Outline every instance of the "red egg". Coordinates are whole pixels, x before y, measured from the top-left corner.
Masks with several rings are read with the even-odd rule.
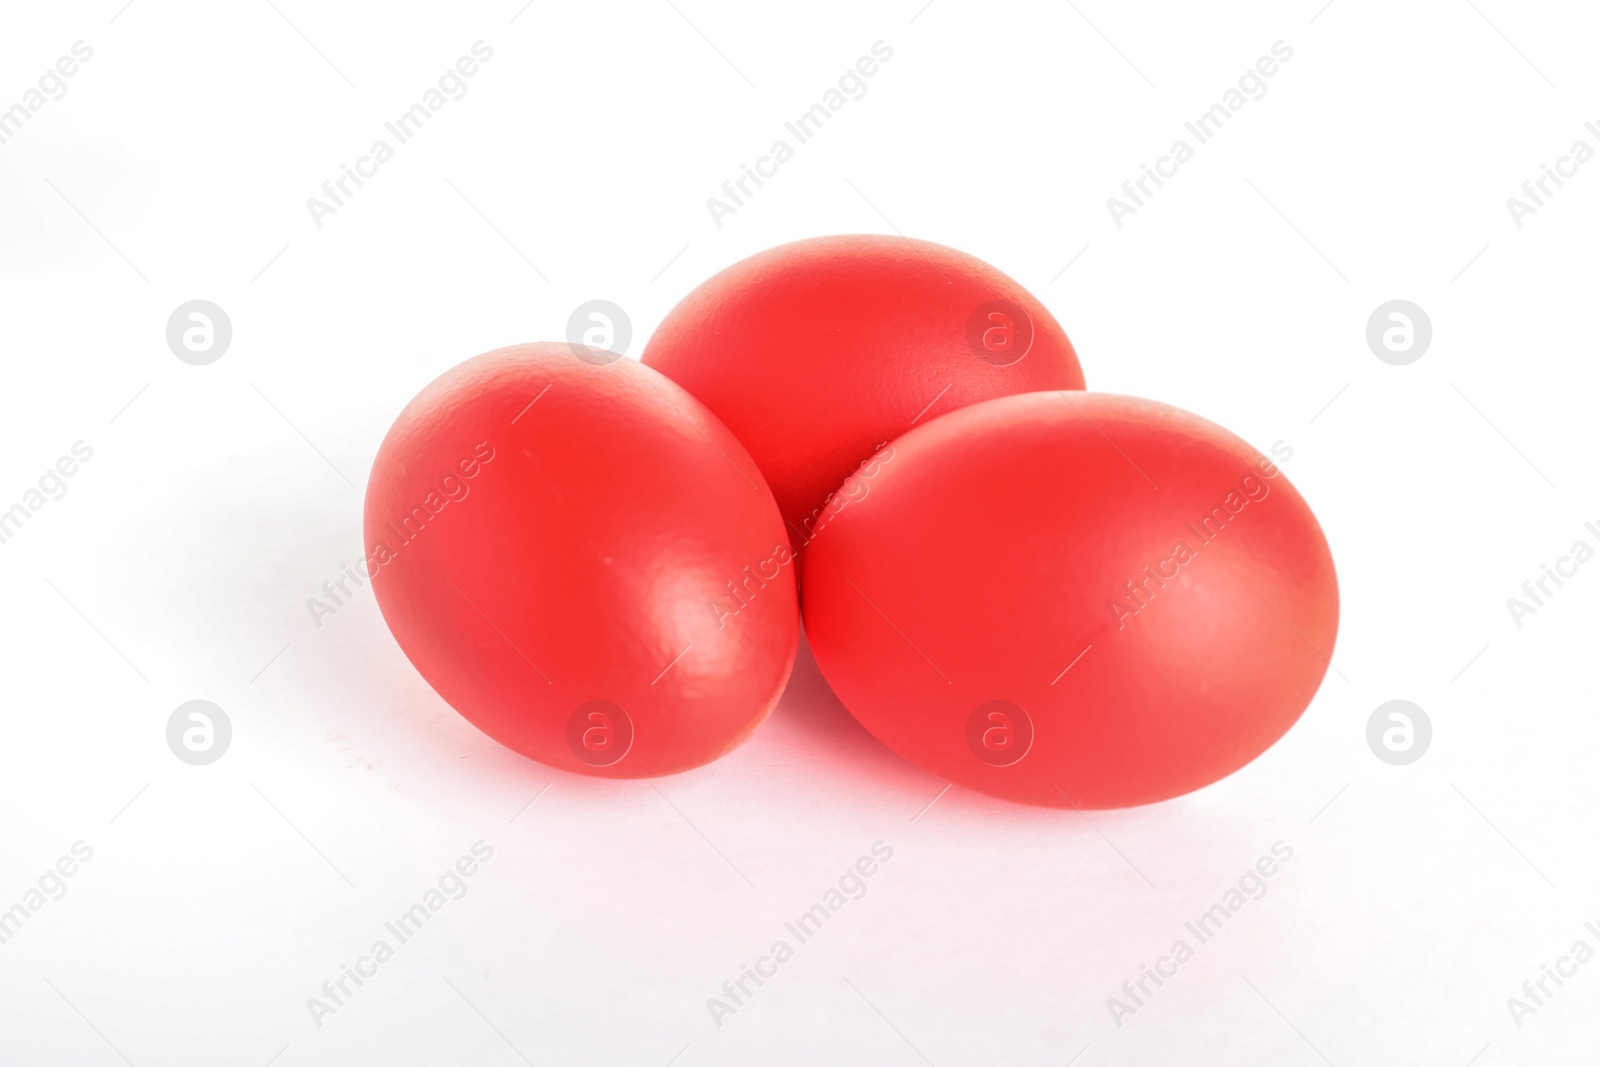
[[[465,362],[430,384],[401,413],[378,451],[364,506],[367,566],[382,613],[405,654],[438,694],[488,735],[526,756],[568,770],[612,778],[676,773],[709,762],[738,744],[773,708],[790,673],[799,641],[796,586],[782,520],[760,473],[738,441],[699,402],[664,377],[630,359],[595,366],[561,344],[532,344],[497,350]]]
[[[1106,394],[1056,392],[1001,398],[922,424],[878,455],[876,476],[855,475],[840,492],[851,503],[828,516],[807,551],[802,593],[806,631],[819,667],[845,706],[888,747],[939,776],[994,796],[1041,806],[1103,808],[1149,803],[1195,790],[1246,765],[1287,731],[1311,701],[1331,660],[1339,615],[1335,568],[1321,528],[1307,505],[1274,463],[1220,427],[1166,404]]]
[[[768,480],[797,550],[804,548],[832,493],[878,446],[945,412],[991,398],[1028,391],[1083,388],[1084,381],[1072,344],[1048,310],[1015,281],[975,257],[939,245],[898,237],[851,235],[802,240],[757,254],[721,272],[690,293],[667,315],[648,343],[641,360],[676,381],[708,406],[744,444]]]

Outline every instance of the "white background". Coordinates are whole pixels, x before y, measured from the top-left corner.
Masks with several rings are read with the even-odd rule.
[[[1600,118],[1595,12],[1578,4],[1482,1],[1189,4],[851,3],[368,4],[100,0],[10,6],[0,36],[0,107],[12,105],[78,39],[95,55],[0,151],[0,508],[11,506],[79,439],[95,454],[0,552],[5,743],[0,746],[0,909],[15,903],[76,840],[94,855],[0,952],[0,1061],[21,1064],[919,1064],[1579,1064],[1599,1050],[1600,960],[1587,965],[1518,1028],[1505,1002],[1600,920],[1595,646],[1600,564],[1588,565],[1519,629],[1504,603],[1596,521],[1593,310],[1600,162],[1587,166],[1519,229],[1504,202]],[[1322,518],[1343,580],[1337,669],[1290,735],[1230,780],[1159,806],[1093,815],[1029,809],[950,789],[891,754],[852,723],[803,651],[790,692],[755,738],[719,763],[669,780],[610,783],[557,773],[500,749],[442,704],[402,657],[367,592],[317,627],[305,602],[360,555],[361,488],[386,425],[421,386],[463,358],[511,342],[560,338],[573,307],[602,296],[631,314],[635,357],[667,308],[711,272],[776,243],[824,233],[897,230],[976,253],[1036,292],[1076,342],[1091,388],[1148,395],[1207,415],[1264,450],[1281,439],[1295,450],[1284,468]],[[452,902],[319,1029],[305,1003],[480,838],[495,855]],[[745,208],[716,228],[704,204],[881,39],[894,58]],[[879,839],[895,850],[869,886],[720,1029],[705,1005]],[[480,38],[495,57],[320,230],[304,205]],[[1295,50],[1267,87],[1119,230],[1105,204],[1280,39]],[[1115,1025],[1106,1003],[1279,840],[1295,858],[1137,1014]],[[1367,716],[1393,697],[1417,701],[1434,723],[1433,747],[1412,766],[1386,766],[1366,746]],[[1409,367],[1380,363],[1363,338],[1371,310],[1395,297],[1418,302],[1433,320],[1433,346]],[[192,697],[225,707],[235,736],[219,763],[193,768],[167,750],[167,716]],[[225,308],[233,346],[209,367],[182,364],[165,345],[168,314],[196,297]]]

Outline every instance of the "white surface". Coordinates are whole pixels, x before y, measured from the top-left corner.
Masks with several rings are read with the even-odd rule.
[[[104,0],[13,8],[0,35],[0,107],[82,39],[95,54],[0,152],[0,289],[5,387],[0,394],[0,506],[10,506],[78,439],[95,454],[0,552],[6,743],[0,747],[0,909],[81,839],[94,854],[0,951],[0,1059],[17,1064],[681,1064],[1567,1064],[1595,1055],[1600,961],[1585,966],[1518,1028],[1505,1003],[1600,920],[1594,659],[1600,566],[1586,567],[1518,630],[1504,603],[1596,521],[1593,325],[1600,164],[1589,164],[1519,229],[1504,202],[1598,120],[1594,11],[1576,3],[1242,4],[798,3],[767,11],[733,3],[344,5]],[[847,716],[803,654],[792,692],[750,743],[710,768],[659,782],[611,783],[558,774],[499,749],[441,704],[400,655],[367,592],[317,628],[305,602],[359,554],[360,487],[386,425],[415,390],[458,360],[507,342],[557,338],[579,302],[604,296],[631,313],[636,353],[669,306],[712,271],[785,239],[894,228],[979,254],[1036,291],[1072,334],[1092,387],[1147,395],[1206,414],[1261,447],[1290,442],[1286,471],[1322,517],[1343,579],[1338,671],[1282,743],[1233,778],[1176,802],[1086,819],[948,791],[871,741]],[[319,230],[304,205],[478,39],[495,49],[467,88]],[[1119,230],[1104,203],[1280,39],[1295,50],[1267,87]],[[881,39],[894,58],[720,230],[704,203]],[[720,1029],[705,1004],[880,839],[895,851],[870,884]],[[479,839],[494,858],[335,1015],[314,1026],[306,1002]],[[1280,840],[1295,856],[1138,1014],[1115,1026],[1106,1002]],[[1417,301],[1433,318],[1433,348],[1410,367],[1381,364],[1363,340],[1367,315],[1393,297]],[[1436,733],[1422,761],[1392,768],[1366,748],[1368,714],[1396,696],[1424,706]],[[166,749],[166,718],[191,697],[225,707],[235,738],[220,762],[191,768]],[[227,309],[235,340],[218,363],[190,367],[166,349],[166,317],[194,297]]]

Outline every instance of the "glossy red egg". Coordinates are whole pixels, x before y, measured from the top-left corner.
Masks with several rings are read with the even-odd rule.
[[[1041,806],[1103,808],[1141,804],[1177,796],[1218,780],[1252,761],[1287,731],[1311,701],[1330,663],[1338,622],[1338,590],[1330,550],[1311,510],[1273,461],[1215,424],[1161,403],[1105,394],[1058,392],[999,398],[930,421],[896,441],[877,458],[874,478],[855,475],[842,491],[853,503],[828,517],[807,550],[802,592],[806,630],[819,667],[845,706],[888,747],[943,778],[998,797]]]
[[[411,663],[445,700],[488,735],[530,758],[572,771],[611,777],[639,777],[679,772],[713,760],[739,743],[773,708],[790,673],[799,641],[796,587],[782,521],[759,471],[739,442],[706,408],[675,384],[631,359],[592,365],[563,344],[532,344],[497,350],[465,362],[430,384],[401,413],[378,451],[364,506],[367,566],[383,616]]]
[[[768,479],[797,550],[803,548],[835,488],[882,444],[943,413],[990,398],[1028,391],[1083,388],[1084,380],[1071,342],[1048,310],[1017,282],[973,256],[929,242],[873,234],[808,239],[771,249],[733,265],[696,288],[669,313],[651,338],[641,358],[698,397],[739,437]]]

